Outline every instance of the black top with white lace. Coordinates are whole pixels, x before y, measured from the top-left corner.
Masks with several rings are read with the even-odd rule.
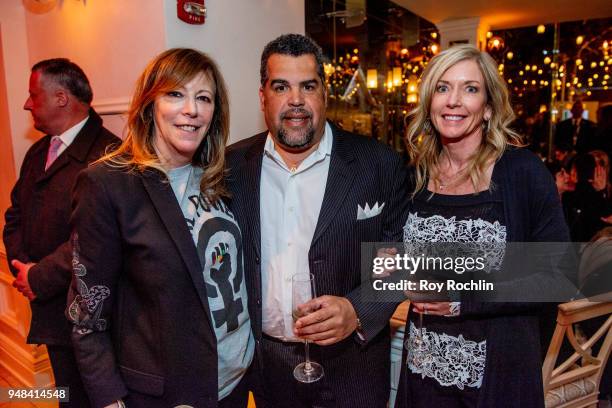
[[[442,386],[453,386],[462,390],[468,387],[473,389],[481,387],[485,369],[486,349],[486,319],[471,319],[460,316],[450,317],[424,316],[422,334],[423,342],[419,344],[418,331],[418,314],[411,313],[409,325],[409,337],[406,343],[408,350],[408,367],[411,372],[434,380]],[[495,200],[489,190],[477,194],[461,195],[444,195],[423,191],[415,196],[404,230],[404,243],[445,242],[489,242],[502,243],[506,241],[506,228],[502,201]]]

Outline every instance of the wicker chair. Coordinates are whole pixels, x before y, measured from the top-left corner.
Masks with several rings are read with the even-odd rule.
[[[612,302],[593,302],[583,299],[559,305],[556,327],[542,369],[546,408],[562,408],[597,407],[600,381],[612,347]],[[600,316],[607,317],[591,337],[580,341],[577,337],[574,324],[583,321],[595,318]],[[566,337],[574,351],[570,357],[556,366],[558,354]],[[592,355],[592,348],[598,341],[602,344],[596,355]]]

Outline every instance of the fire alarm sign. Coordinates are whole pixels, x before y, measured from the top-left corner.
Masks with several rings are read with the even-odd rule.
[[[189,1],[185,0],[177,0],[177,14],[179,19],[189,24],[199,25],[204,24],[206,15],[206,8],[203,0],[193,0]]]

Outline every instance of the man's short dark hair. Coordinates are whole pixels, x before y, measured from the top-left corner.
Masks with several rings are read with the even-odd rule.
[[[32,68],[32,72],[38,71],[45,75],[45,77],[52,79],[56,83],[66,89],[80,101],[89,105],[93,98],[91,87],[88,78],[80,67],[66,58],[55,58],[38,62]]]
[[[595,158],[591,155],[587,153],[584,153],[579,155],[574,159],[573,164],[575,166],[577,175],[577,182],[581,184],[586,185],[593,179],[595,170],[596,164]]]
[[[260,75],[261,85],[264,86],[268,79],[267,63],[271,55],[276,54],[287,55],[297,57],[304,55],[313,55],[316,61],[317,67],[317,73],[321,80],[322,84],[325,84],[324,68],[323,65],[325,59],[321,47],[315,41],[308,37],[298,34],[285,34],[268,43],[265,47],[261,56]]]

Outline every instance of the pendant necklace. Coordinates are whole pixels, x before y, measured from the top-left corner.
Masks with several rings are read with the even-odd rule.
[[[434,181],[437,186],[438,191],[441,191],[447,189],[456,185],[459,181],[463,181],[465,174],[463,174],[466,167],[465,167],[460,170],[453,176],[445,181],[440,178],[440,173],[435,177]]]

